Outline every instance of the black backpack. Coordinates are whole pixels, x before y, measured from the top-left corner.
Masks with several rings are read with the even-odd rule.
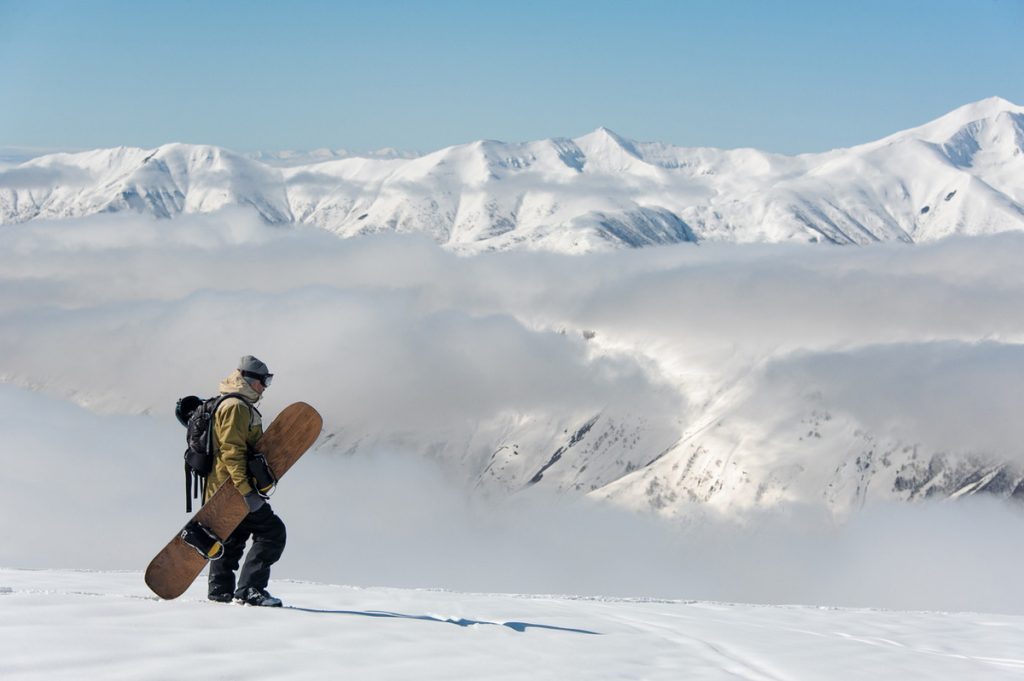
[[[239,398],[248,405],[248,401],[241,394],[231,393],[204,400],[196,396],[189,396],[179,399],[176,406],[175,413],[180,423],[187,428],[186,437],[187,448],[184,454],[185,470],[186,511],[192,513],[192,499],[205,497],[207,478],[212,471],[214,461],[212,427],[213,418],[221,403],[226,399],[234,397]]]

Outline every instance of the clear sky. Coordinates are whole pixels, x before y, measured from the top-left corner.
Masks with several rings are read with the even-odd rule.
[[[503,1],[234,2],[230,1],[163,2],[0,0],[0,146],[75,148],[124,145],[148,147],[174,141],[215,144],[242,151],[341,147],[365,151],[387,146],[424,151],[483,138],[517,141],[582,134],[602,125],[630,138],[691,146],[752,147],[788,153],[823,150],[869,141],[932,119],[963,104],[994,95],[1024,104],[1024,0],[752,1],[587,0]]]

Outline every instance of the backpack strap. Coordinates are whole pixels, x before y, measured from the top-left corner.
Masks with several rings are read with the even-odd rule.
[[[246,397],[239,393],[228,393],[217,396],[213,406],[209,411],[211,421],[206,433],[206,449],[209,454],[213,456],[213,424],[216,414],[223,402],[230,398],[237,398],[252,409],[252,405]]]
[[[207,483],[207,478],[198,474],[185,463],[185,483],[186,505],[186,513],[192,513],[193,499],[205,499],[205,494]]]
[[[192,500],[198,498],[205,500],[207,485],[207,477],[199,475],[191,469],[186,460],[185,469],[185,480],[186,512],[191,514],[193,505]],[[213,426],[212,422],[218,409],[226,399],[234,397],[239,399],[251,409],[255,408],[244,395],[237,393],[228,393],[209,399],[205,403],[213,402],[213,406],[208,410],[210,422],[205,434],[205,446],[208,454],[213,455]],[[202,404],[197,408],[204,409],[206,404]]]

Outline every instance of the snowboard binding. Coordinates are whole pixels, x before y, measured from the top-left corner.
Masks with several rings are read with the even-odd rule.
[[[265,457],[262,453],[254,453],[249,455],[247,465],[250,483],[257,492],[265,499],[269,498],[275,489],[278,482],[277,478]]]
[[[222,557],[224,550],[223,543],[212,530],[200,523],[192,521],[183,528],[179,537],[187,544],[193,548],[204,558],[210,561],[216,560]]]

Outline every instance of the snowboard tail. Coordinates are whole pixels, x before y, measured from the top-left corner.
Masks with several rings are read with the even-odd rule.
[[[184,541],[182,534],[190,525],[198,523],[224,542],[248,514],[248,507],[235,486],[228,480],[213,495],[150,563],[145,572],[145,582],[154,593],[165,599],[174,599],[186,591],[208,562],[194,547]],[[257,450],[263,454],[278,480],[312,446],[322,430],[322,417],[311,405],[299,402],[287,407],[276,417],[257,444]]]

